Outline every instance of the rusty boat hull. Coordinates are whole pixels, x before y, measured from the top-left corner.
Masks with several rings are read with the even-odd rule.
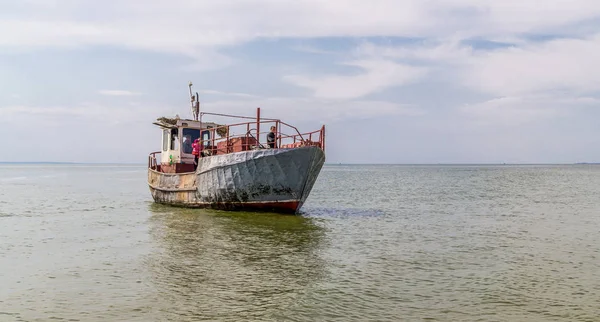
[[[195,172],[181,173],[163,173],[149,168],[148,182],[152,196],[155,202],[174,206],[234,210],[254,210],[297,213],[306,201],[325,162],[325,154],[321,148],[313,146],[282,149],[265,149],[245,151],[201,158]]]

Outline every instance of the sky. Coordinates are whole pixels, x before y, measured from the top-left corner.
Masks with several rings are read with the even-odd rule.
[[[596,0],[444,0],[326,0],[209,0],[104,0],[4,0],[0,2],[0,162],[32,161],[146,163],[148,153],[161,149],[161,131],[151,123],[159,116],[190,117],[188,82],[199,92],[202,111],[232,114],[255,115],[257,106],[264,117],[278,118],[308,132],[327,125],[327,163],[553,163],[600,162],[600,3]]]

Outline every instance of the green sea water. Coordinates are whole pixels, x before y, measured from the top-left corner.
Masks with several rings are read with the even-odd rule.
[[[600,321],[600,166],[589,165],[457,166],[325,166],[300,216],[184,209],[153,204],[147,185],[145,166],[0,164],[0,321],[444,321]]]

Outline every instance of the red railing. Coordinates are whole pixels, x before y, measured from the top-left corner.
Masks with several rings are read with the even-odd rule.
[[[261,119],[260,114],[260,108],[257,108],[257,118],[213,113],[201,113],[201,115],[210,115],[254,120],[201,130],[210,132],[210,139],[200,141],[202,155],[206,156],[218,154],[224,154],[261,148],[271,148],[266,139],[271,127],[275,126],[275,135],[274,148],[292,148],[306,146],[316,146],[325,151],[325,127],[324,125],[318,130],[310,132],[302,133],[294,126],[288,124],[277,119]],[[161,172],[161,166],[160,161],[157,161],[157,154],[162,153],[159,151],[148,154],[148,168]],[[261,131],[261,129],[267,129],[267,131]]]
[[[209,140],[201,140],[201,144],[204,155],[223,154],[248,150],[259,148],[270,148],[269,143],[266,139],[271,127],[275,125],[275,137],[274,148],[291,148],[305,146],[317,146],[325,151],[325,125],[318,130],[310,132],[301,133],[296,127],[276,119],[260,119],[260,109],[257,109],[257,116],[254,121],[231,124],[209,129],[211,135]],[[204,115],[211,115],[249,119],[254,119],[251,117],[246,117],[212,113],[201,113]],[[266,131],[261,131],[261,129],[269,129]]]

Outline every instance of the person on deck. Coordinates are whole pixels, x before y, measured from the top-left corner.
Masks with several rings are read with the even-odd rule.
[[[200,151],[200,149],[199,138],[195,139],[193,144],[192,145],[192,153],[194,156],[194,170],[198,169],[197,168]]]
[[[276,133],[276,128],[275,126],[271,126],[270,131],[267,135],[267,141],[270,148],[275,148],[276,144],[275,142],[276,136],[275,131]]]
[[[189,135],[185,135],[183,139],[183,145],[182,143],[183,148],[183,152],[188,154],[192,152],[193,151],[193,147],[191,142],[191,138]]]

